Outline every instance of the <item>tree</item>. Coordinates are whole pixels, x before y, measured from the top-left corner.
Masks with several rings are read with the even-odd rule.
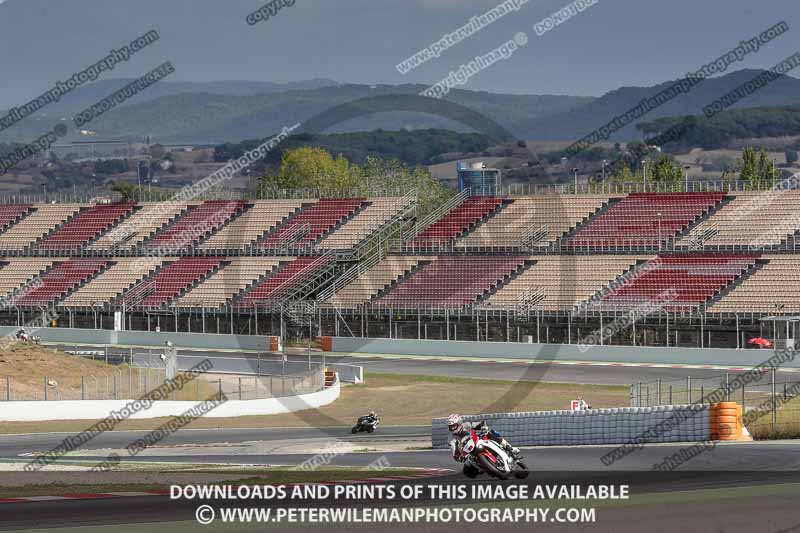
[[[261,190],[311,189],[343,191],[361,189],[364,183],[359,168],[355,165],[351,165],[349,161],[341,155],[335,158],[324,149],[313,147],[302,147],[284,152],[280,166],[276,171],[268,171],[261,180]]]
[[[132,184],[126,181],[117,181],[113,183],[110,189],[115,192],[119,193],[121,196],[123,201],[129,201],[133,200],[138,196],[139,190],[138,186]]]
[[[747,182],[756,189],[759,185],[759,180],[758,163],[757,165],[755,150],[751,148],[745,148],[743,151],[741,160],[739,161],[740,175],[740,179]]]
[[[410,166],[396,159],[385,160],[368,155],[362,168],[363,175],[369,182],[370,188],[377,189],[395,190],[401,192],[406,192],[416,188],[418,198],[417,211],[417,218],[423,217],[453,196],[454,191],[446,187],[438,180],[431,175],[426,167]]]
[[[661,155],[654,164],[650,164],[651,168],[653,169],[652,180],[657,182],[674,183],[680,182],[684,176],[682,168],[674,160],[667,156]]]

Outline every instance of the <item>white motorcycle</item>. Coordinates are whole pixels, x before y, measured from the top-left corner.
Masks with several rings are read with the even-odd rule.
[[[523,463],[521,454],[514,456],[505,451],[499,444],[485,436],[480,436],[472,429],[469,435],[462,437],[459,448],[459,452],[464,463],[463,473],[470,478],[474,478],[483,472],[494,478],[505,480],[513,476],[520,480],[528,477],[529,473],[527,466]]]

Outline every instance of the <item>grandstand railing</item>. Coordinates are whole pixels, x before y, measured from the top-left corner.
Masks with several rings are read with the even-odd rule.
[[[451,211],[464,202],[471,194],[470,189],[466,188],[458,194],[451,198],[420,221],[417,222],[412,231],[402,237],[403,242],[407,242],[412,240],[430,226],[445,216]]]

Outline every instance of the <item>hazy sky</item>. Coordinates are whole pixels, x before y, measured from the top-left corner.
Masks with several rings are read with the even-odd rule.
[[[400,75],[394,65],[502,1],[498,0],[298,0],[269,20],[250,27],[244,17],[266,3],[258,0],[7,0],[0,5],[0,107],[23,102],[102,58],[109,51],[154,28],[162,39],[102,79],[139,76],[169,59],[177,70],[169,79],[177,81],[245,80],[292,81],[321,77],[356,83],[434,83],[478,54],[485,54],[523,30],[531,37],[527,45],[514,55],[471,78],[464,88],[509,93],[599,95],[624,85],[649,85],[682,76],[777,22],[785,20],[792,30],[731,69],[767,67],[800,49],[800,1],[791,0],[603,0],[539,38],[534,31],[534,24],[567,4],[569,0],[534,0],[407,75]]]

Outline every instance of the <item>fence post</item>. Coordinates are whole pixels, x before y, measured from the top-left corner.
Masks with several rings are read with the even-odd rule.
[[[113,374],[113,399],[116,400],[117,398],[117,376],[115,371]]]
[[[671,384],[669,387],[669,405],[672,405],[673,403],[673,387]]]
[[[47,401],[48,399],[48,390],[47,386],[48,380],[46,376],[44,378],[44,400]]]
[[[222,382],[221,378],[219,379],[218,380],[218,391],[220,398],[222,394]]]
[[[691,404],[692,400],[691,399],[691,376],[687,376],[687,404]]]
[[[6,401],[10,401],[11,396],[10,391],[10,386],[11,381],[10,380],[10,376],[6,376]]]
[[[85,376],[81,375],[81,400],[85,400],[85,386],[84,377]]]
[[[771,367],[771,377],[772,407],[772,429],[773,435],[776,431],[777,421],[777,412],[776,389],[776,367]]]
[[[701,404],[704,403],[704,385],[705,384],[701,383],[701,391],[700,389],[701,395],[700,402]]]
[[[657,396],[658,406],[662,405],[661,385],[661,380],[660,377],[657,381]]]
[[[730,396],[729,377],[729,373],[726,372],[725,376],[726,394],[726,401],[729,402],[730,400]]]
[[[242,400],[242,379],[240,376],[238,379],[238,392],[239,400]]]
[[[746,385],[743,385],[742,388],[742,409],[744,413],[745,411],[745,393]]]

